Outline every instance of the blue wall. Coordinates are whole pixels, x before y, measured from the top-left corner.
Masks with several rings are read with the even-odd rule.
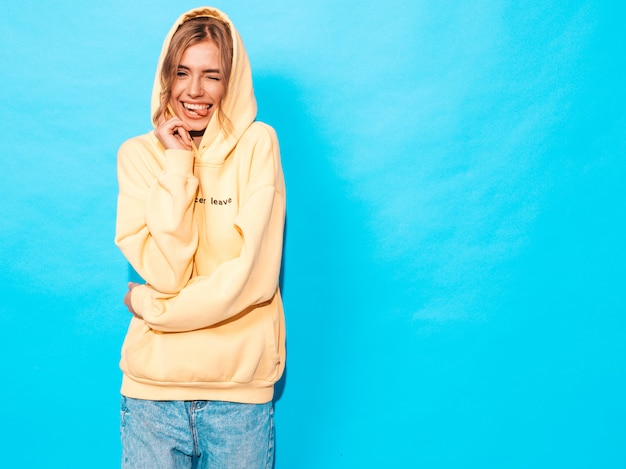
[[[288,365],[277,403],[277,469],[391,467],[462,468],[626,468],[626,254],[626,124],[624,7],[620,1],[473,1],[249,2],[241,0],[215,3],[232,17],[247,44],[254,71],[261,118],[276,127],[280,137],[289,198],[283,282],[288,324]],[[112,468],[118,465],[119,350],[129,318],[122,303],[129,268],[113,244],[116,195],[115,154],[121,141],[149,129],[149,100],[155,64],[163,36],[179,13],[197,3],[163,1],[55,2],[11,0],[0,5],[0,153],[0,295],[0,420],[6,433],[0,440],[2,467]]]

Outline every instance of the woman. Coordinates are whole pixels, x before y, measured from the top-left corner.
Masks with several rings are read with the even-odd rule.
[[[180,16],[165,39],[156,75],[152,99],[154,131],[128,140],[120,148],[118,156],[119,193],[115,242],[146,284],[130,283],[124,302],[133,315],[122,349],[121,368],[123,372],[121,420],[123,467],[134,468],[222,467],[246,469],[273,466],[273,389],[285,366],[284,316],[278,286],[282,249],[285,206],[284,184],[276,135],[271,126],[255,121],[256,107],[248,58],[238,33],[225,14],[213,8],[199,8]]]

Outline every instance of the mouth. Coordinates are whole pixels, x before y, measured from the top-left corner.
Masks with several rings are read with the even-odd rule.
[[[213,106],[212,104],[199,104],[183,102],[181,101],[182,106],[186,112],[188,114],[193,117],[203,118],[208,116],[209,112]]]

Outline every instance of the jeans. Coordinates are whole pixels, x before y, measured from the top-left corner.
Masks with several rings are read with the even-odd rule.
[[[153,401],[133,399],[122,396],[120,426],[122,445],[122,469],[206,469],[210,468],[229,469],[269,469],[273,467],[274,443],[273,404],[247,404],[216,401]]]

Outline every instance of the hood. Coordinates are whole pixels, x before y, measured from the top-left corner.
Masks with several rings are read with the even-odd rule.
[[[222,103],[222,110],[232,124],[232,131],[228,135],[219,128],[218,121],[215,113],[209,124],[199,147],[200,158],[204,161],[221,162],[228,156],[243,134],[256,118],[257,108],[252,82],[252,75],[248,57],[241,39],[235,27],[226,14],[217,9],[210,7],[199,7],[182,14],[171,28],[164,41],[159,59],[154,82],[151,104],[151,116],[156,111],[160,103],[161,86],[160,77],[162,65],[171,40],[178,27],[186,21],[193,18],[204,16],[214,17],[228,24],[230,28],[233,41],[233,61],[231,74],[225,98]]]

